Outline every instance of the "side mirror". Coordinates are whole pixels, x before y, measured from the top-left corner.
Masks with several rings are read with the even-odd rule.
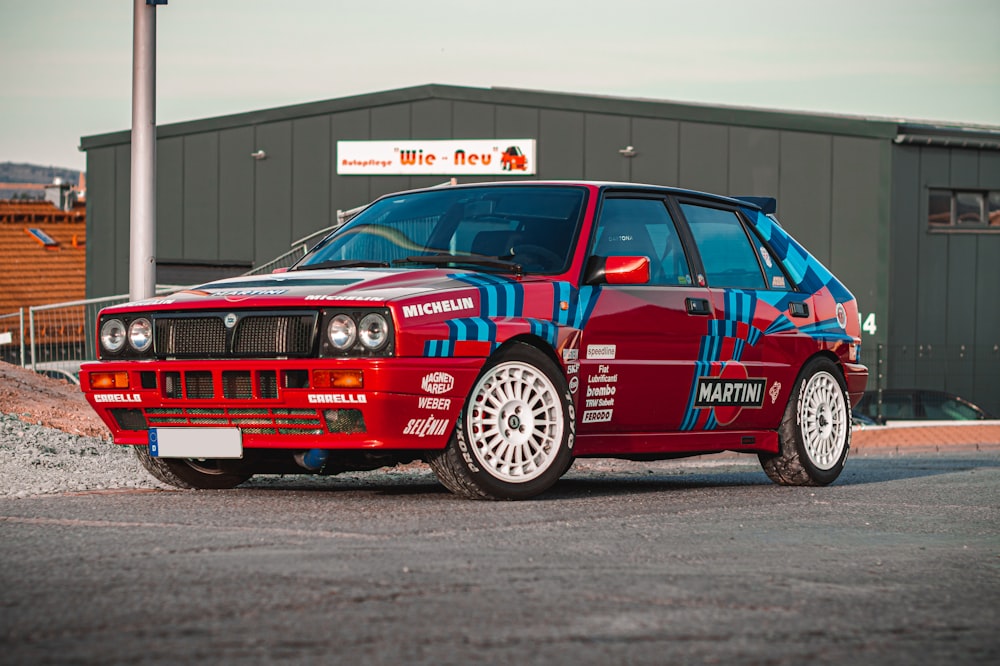
[[[585,283],[590,284],[648,284],[650,279],[650,262],[648,257],[642,256],[622,256],[606,257],[592,256],[588,261],[585,273]]]

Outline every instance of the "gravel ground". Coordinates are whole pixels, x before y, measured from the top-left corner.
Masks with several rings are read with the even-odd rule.
[[[37,374],[28,369],[0,362],[0,497],[18,498],[38,495],[111,489],[144,488],[165,488],[142,468],[129,449],[112,444],[107,429],[87,403],[77,386]]]
[[[113,444],[107,439],[67,433],[57,429],[27,423],[12,415],[0,414],[0,496],[19,498],[34,495],[119,488],[164,488],[143,469],[130,451]]]

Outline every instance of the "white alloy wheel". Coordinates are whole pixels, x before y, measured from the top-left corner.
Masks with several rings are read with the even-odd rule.
[[[810,486],[826,485],[835,481],[843,470],[849,452],[852,431],[847,386],[837,365],[830,358],[816,357],[807,362],[800,372],[792,390],[781,421],[777,429],[779,448],[778,453],[760,453],[758,457],[765,472],[772,481],[781,485]]]
[[[851,426],[843,391],[835,378],[827,372],[822,371],[810,376],[802,392],[798,407],[798,420],[801,433],[803,447],[808,458],[817,469],[830,470],[840,461],[848,440],[846,433]]]
[[[459,496],[479,500],[522,500],[534,497],[550,488],[571,465],[575,433],[575,410],[566,379],[553,356],[529,344],[520,341],[507,343],[488,359],[468,394],[448,444],[444,449],[426,451],[423,456],[444,486]]]
[[[559,453],[564,431],[563,407],[558,390],[548,376],[530,364],[520,361],[509,361],[495,366],[482,376],[474,387],[468,403],[466,415],[470,448],[476,460],[490,476],[507,483],[523,483],[538,477],[551,467]]]

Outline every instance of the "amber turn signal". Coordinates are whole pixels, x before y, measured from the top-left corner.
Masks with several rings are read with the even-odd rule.
[[[312,373],[312,388],[342,388],[359,389],[363,388],[363,372],[360,370],[314,370]]]
[[[90,374],[90,386],[94,389],[129,389],[129,384],[128,373],[123,371],[121,372],[95,372]]]

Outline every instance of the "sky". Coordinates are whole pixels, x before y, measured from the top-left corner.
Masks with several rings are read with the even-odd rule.
[[[431,83],[481,87],[505,87],[833,114],[1000,127],[1000,0],[838,0],[832,3],[803,0],[501,0],[171,0],[157,9],[157,123],[164,124]],[[128,129],[131,121],[132,0],[0,0],[0,160],[85,169],[85,154],[77,150],[81,137]]]

